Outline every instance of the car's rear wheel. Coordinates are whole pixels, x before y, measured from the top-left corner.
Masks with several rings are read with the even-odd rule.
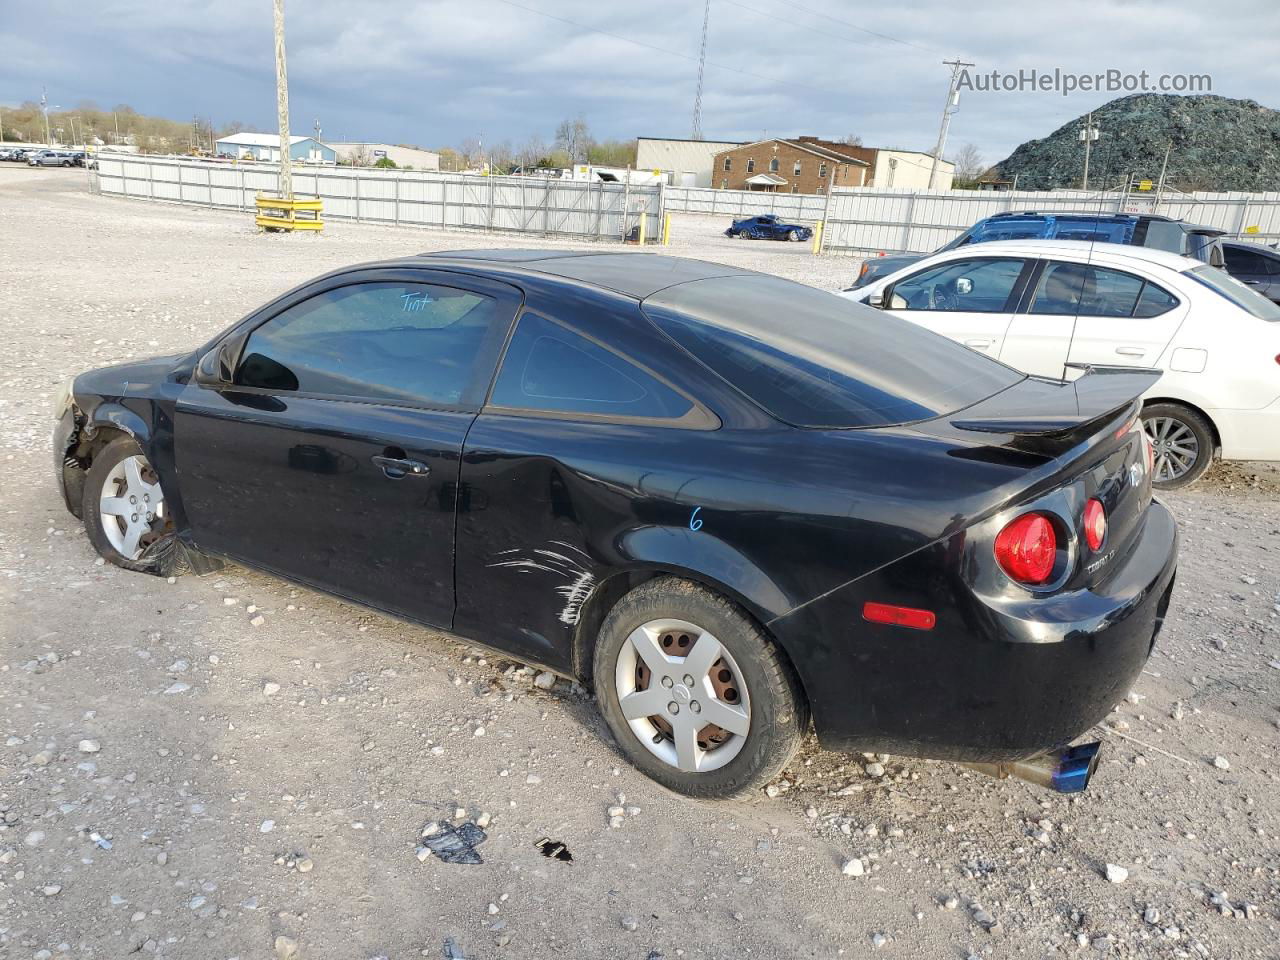
[[[808,724],[808,707],[789,664],[763,631],[744,611],[715,593],[687,581],[663,577],[639,586],[620,600],[602,626],[594,657],[594,682],[602,713],[622,751],[635,766],[662,785],[691,796],[724,797],[759,787],[777,775],[793,755]]]
[[[82,505],[82,514],[89,539],[100,555],[113,564],[134,571],[147,571],[152,565],[146,558],[148,549],[167,532],[171,524],[158,476],[136,442],[126,436],[111,442],[95,455],[85,480]]]
[[[1211,426],[1205,418],[1196,411],[1177,403],[1155,403],[1143,408],[1144,429],[1153,446],[1154,461],[1152,483],[1158,489],[1176,489],[1190,484],[1201,477],[1211,464],[1215,448],[1214,434]]]

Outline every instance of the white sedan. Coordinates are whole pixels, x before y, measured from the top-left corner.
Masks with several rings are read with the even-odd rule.
[[[1220,270],[1193,259],[1153,249],[1083,241],[1033,240],[990,242],[933,255],[859,289],[840,294],[916,322],[1031,374],[1061,379],[1077,377],[1085,366],[1154,366],[1165,373],[1145,398],[1144,419],[1155,450],[1155,485],[1167,489],[1191,483],[1208,468],[1216,449],[1225,460],[1280,460],[1280,307]]]

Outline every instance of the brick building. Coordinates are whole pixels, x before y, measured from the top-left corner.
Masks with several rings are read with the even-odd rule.
[[[864,147],[827,141],[810,135],[791,139],[769,139],[734,147],[715,154],[711,185],[723,189],[755,190],[789,193],[824,193],[832,187],[878,187],[928,189],[933,164],[931,155],[925,153]],[[938,168],[937,189],[951,189],[954,164],[942,160]]]
[[[792,140],[769,139],[743,145],[717,153],[712,178],[713,186],[728,189],[810,194],[825,193],[831,187],[865,186],[873,162],[855,155],[855,148],[806,136]]]

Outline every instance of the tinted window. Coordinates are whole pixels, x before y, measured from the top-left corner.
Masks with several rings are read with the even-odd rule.
[[[494,405],[551,412],[632,418],[679,419],[694,410],[691,401],[641,368],[599,344],[551,320],[534,313],[523,314],[506,353],[491,399]]]
[[[909,310],[975,312],[1004,312],[1025,262],[1021,259],[999,259],[975,258],[948,262],[928,268],[895,284],[889,292],[892,309]]]
[[[1076,315],[1079,311],[1081,299],[1087,289],[1092,290],[1096,288],[1094,268],[1084,264],[1052,262],[1046,265],[1037,284],[1029,312],[1033,314]]]
[[[934,418],[973,404],[1023,379],[1020,373],[908,321],[817,289],[774,277],[751,275],[699,280],[669,287],[644,301],[643,310],[665,332],[716,373],[777,418],[794,425],[820,427],[869,427]]]
[[[1037,284],[1030,312],[1036,314],[1073,315],[1092,317],[1135,317],[1148,318],[1160,315],[1178,304],[1177,298],[1140,277],[1121,271],[1084,264],[1051,262],[1046,267]]]
[[[463,402],[475,373],[475,364],[497,307],[491,297],[454,288],[414,283],[366,283],[341,287],[319,294],[290,308],[258,327],[246,342],[236,380],[241,385],[280,391],[299,391],[358,398],[405,401],[430,405],[455,405]]]
[[[1254,290],[1217,268],[1205,265],[1193,268],[1182,273],[1213,290],[1253,316],[1268,321],[1280,321],[1280,307]]]
[[[1225,247],[1225,259],[1230,272],[1234,274],[1257,275],[1265,275],[1269,273],[1268,260],[1265,256],[1259,253],[1235,247]]]

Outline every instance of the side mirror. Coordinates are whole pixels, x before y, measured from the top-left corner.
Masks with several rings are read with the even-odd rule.
[[[972,293],[973,287],[973,283],[971,279],[967,277],[961,277],[956,279],[955,284],[955,293],[962,296]]]
[[[236,345],[228,341],[224,341],[199,359],[194,378],[199,385],[215,388],[229,386],[234,382]]]
[[[884,309],[884,298],[883,293],[877,293],[872,295],[867,299],[866,303],[870,306],[877,309]]]

